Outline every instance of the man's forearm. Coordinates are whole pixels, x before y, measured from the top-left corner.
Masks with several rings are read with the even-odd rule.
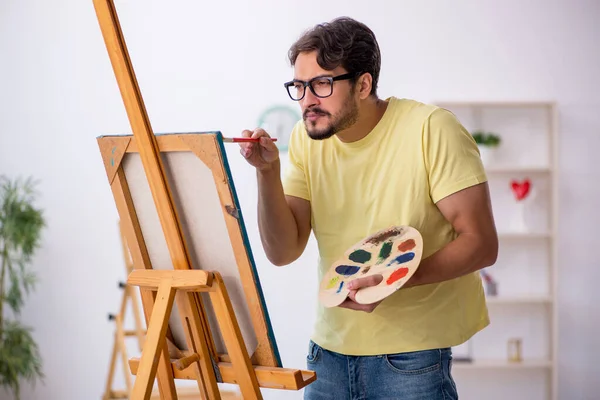
[[[491,265],[495,262],[497,255],[497,244],[494,238],[485,239],[478,235],[465,233],[460,235],[454,240],[427,258],[422,260],[419,267],[413,276],[404,287],[406,288],[421,285],[441,282],[457,278],[476,271]]]
[[[274,265],[285,265],[297,258],[299,235],[297,223],[285,197],[280,176],[280,164],[278,160],[266,171],[257,170],[258,192],[258,221],[261,238],[267,257]]]

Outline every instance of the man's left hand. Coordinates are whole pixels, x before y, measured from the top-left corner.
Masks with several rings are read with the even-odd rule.
[[[347,298],[344,302],[339,305],[339,307],[360,311],[371,313],[383,300],[370,304],[361,304],[356,302],[355,297],[358,289],[371,286],[376,286],[383,280],[383,276],[379,274],[375,274],[367,277],[359,278],[353,280],[348,283],[348,288],[350,291]]]

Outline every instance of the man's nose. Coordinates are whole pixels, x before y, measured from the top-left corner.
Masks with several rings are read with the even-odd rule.
[[[304,98],[302,100],[303,104],[302,104],[304,109],[308,108],[312,106],[319,105],[320,103],[320,98],[315,95],[314,94],[309,87],[306,87],[305,92]]]

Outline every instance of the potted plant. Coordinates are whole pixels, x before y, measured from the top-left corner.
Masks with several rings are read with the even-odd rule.
[[[488,164],[491,160],[493,156],[493,151],[498,148],[501,143],[501,139],[500,136],[492,132],[487,132],[479,130],[472,133],[472,135],[479,148],[481,159],[484,164]]]
[[[40,246],[41,232],[45,225],[45,219],[42,211],[36,208],[33,203],[36,197],[35,184],[31,178],[24,180],[19,179],[11,180],[4,176],[0,176],[0,338],[0,384],[13,393],[15,399],[20,399],[20,384],[23,379],[35,384],[36,379],[43,379],[42,362],[37,345],[32,336],[30,328],[21,324],[18,319],[24,303],[24,297],[33,289],[37,276],[27,268],[36,250]]]

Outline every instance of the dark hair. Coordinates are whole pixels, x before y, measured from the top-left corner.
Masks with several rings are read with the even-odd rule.
[[[291,65],[294,65],[299,54],[303,52],[317,51],[317,61],[320,67],[327,70],[332,70],[341,65],[350,73],[370,73],[372,77],[372,84],[371,95],[376,95],[381,63],[381,56],[379,47],[374,32],[364,24],[348,17],[341,17],[326,23],[319,24],[304,33],[291,47],[288,54]]]

